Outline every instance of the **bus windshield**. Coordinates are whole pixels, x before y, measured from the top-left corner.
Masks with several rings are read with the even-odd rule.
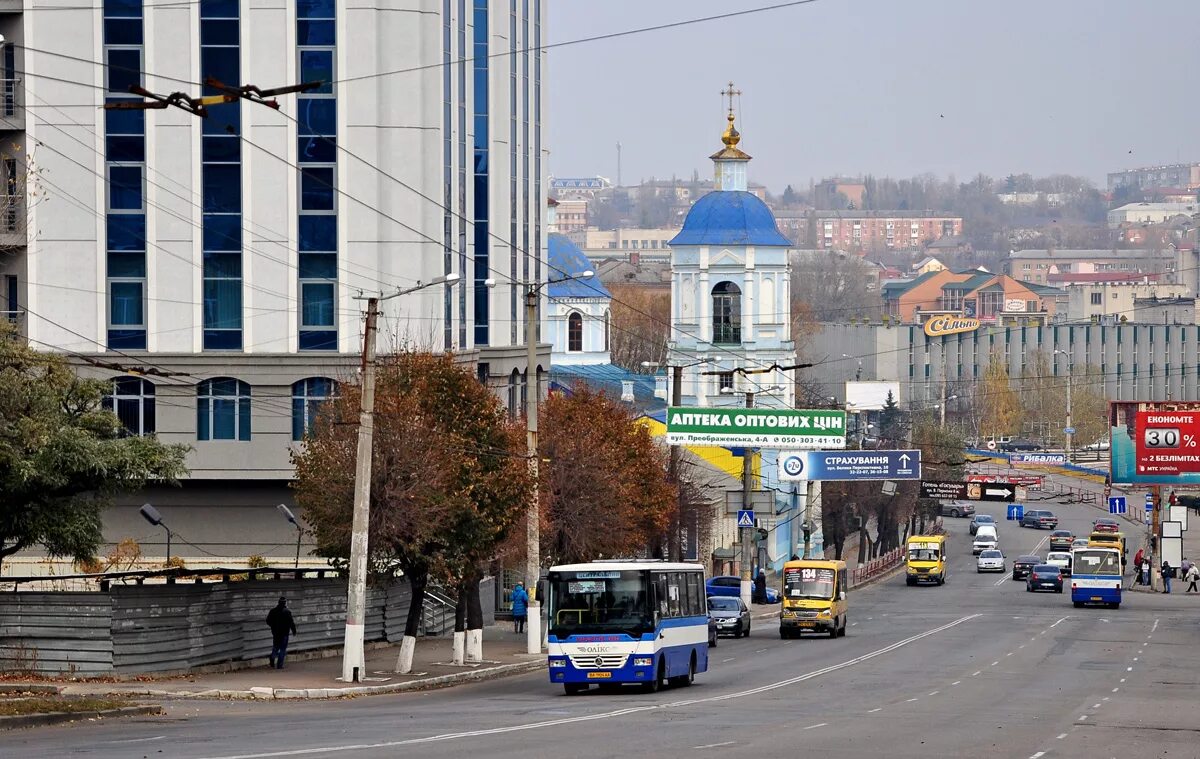
[[[917,544],[913,544],[909,546],[908,561],[924,561],[935,562],[939,561],[940,553],[936,544],[928,544],[930,547],[922,547]]]
[[[1118,552],[1114,550],[1093,550],[1081,549],[1073,552],[1072,557],[1073,571],[1074,575],[1084,575],[1091,574],[1120,576],[1121,572],[1120,558]]]
[[[627,634],[636,638],[654,629],[654,622],[649,602],[648,574],[639,570],[600,570],[581,572],[557,572],[549,574],[549,633],[561,637],[584,634]]]
[[[827,600],[833,597],[835,577],[835,570],[827,568],[805,567],[785,567],[784,574],[784,590],[786,599],[816,599]]]

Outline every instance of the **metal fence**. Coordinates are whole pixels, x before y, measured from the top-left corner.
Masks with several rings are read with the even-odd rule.
[[[904,548],[896,548],[860,566],[853,571],[851,577],[851,587],[855,587],[871,580],[893,569],[904,561]]]

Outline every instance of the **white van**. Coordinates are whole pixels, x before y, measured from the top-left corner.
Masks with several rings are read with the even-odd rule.
[[[984,550],[999,548],[998,535],[995,526],[986,523],[978,526],[972,545],[972,549],[973,555],[977,556]]]

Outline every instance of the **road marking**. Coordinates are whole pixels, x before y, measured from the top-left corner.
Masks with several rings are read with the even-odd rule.
[[[722,663],[727,663],[735,660],[737,658],[735,657],[731,657],[722,660]]]
[[[954,681],[952,684],[952,686],[956,686],[962,683],[960,682],[962,681]]]
[[[857,621],[856,623],[851,623],[851,626],[855,626],[857,625]]]
[[[1096,703],[1098,704],[1094,704],[1092,708],[1095,709],[1097,709],[1101,707],[1103,705],[1100,703]]]
[[[1050,624],[1050,628],[1054,628],[1055,627],[1062,622],[1070,618],[1068,617],[1063,617],[1051,625]]]
[[[1135,662],[1139,660],[1139,657],[1133,657],[1133,661],[1135,661]]]
[[[107,741],[104,743],[121,744],[159,741],[163,739],[167,736],[155,736],[152,737]]]
[[[828,723],[816,723],[818,724],[811,725],[803,728],[803,730],[809,730],[827,726]]]
[[[1068,735],[1068,733],[1063,733],[1057,736],[1057,740],[1061,740],[1065,739]]]
[[[263,759],[337,753],[358,752],[418,745],[536,730],[608,719],[653,711],[738,699],[787,687],[868,661],[980,617],[980,614],[972,614],[912,636],[858,657],[790,678],[747,690],[717,696],[664,703],[550,720],[469,731],[442,734],[424,737],[364,744],[349,744],[244,754],[212,756],[205,759]]]
[[[1102,701],[1105,702],[1109,701],[1110,699],[1110,697],[1102,697]]]
[[[1008,580],[1008,576],[1004,576],[994,583],[994,587],[998,587]],[[1020,617],[1014,617],[1014,619],[1018,619]]]
[[[760,649],[756,650],[756,653],[762,653],[766,651],[767,649],[763,648],[765,649]]]
[[[936,690],[929,693],[928,696],[936,696],[941,691],[939,691]]]
[[[1125,683],[1126,682],[1126,678],[1121,678],[1120,681],[1121,683]]]
[[[1119,687],[1114,687],[1112,690],[1113,693],[1115,693],[1119,691]]]
[[[971,676],[973,677],[981,674],[981,671],[975,671]]]
[[[725,742],[709,744],[706,744],[693,747],[693,750],[707,749],[734,745],[737,743],[734,741],[729,741]]]
[[[913,697],[915,698],[910,698],[905,701],[907,702],[914,702],[919,700],[920,699]]]
[[[1008,657],[1013,656],[1013,652],[1008,652],[1007,654],[1006,652],[1006,657]]]
[[[1128,667],[1127,668],[1127,672],[1131,672],[1132,670],[1132,666]]]
[[[1151,634],[1153,634],[1156,630],[1159,624],[1159,619],[1156,618],[1152,626],[1150,635]]]
[[[1042,751],[1040,751],[1036,753],[1032,755],[1031,755],[1029,759],[1040,759],[1040,757],[1044,756],[1046,752]]]
[[[1088,717],[1088,715],[1083,715],[1078,718],[1078,721],[1083,721],[1087,719]]]
[[[1026,644],[1020,644],[1019,647],[1019,649],[1021,649],[1025,648]]]
[[[868,713],[873,713],[878,712],[882,710],[882,708],[875,708],[870,710],[869,709]]]
[[[999,661],[993,661],[990,666],[997,666],[999,663]]]

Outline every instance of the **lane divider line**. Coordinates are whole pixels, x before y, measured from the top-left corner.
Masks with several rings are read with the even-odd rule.
[[[1068,733],[1063,733],[1057,736],[1057,740],[1061,740],[1065,739],[1068,735]]]
[[[874,713],[878,712],[882,710],[882,708],[875,708],[870,710],[869,709],[868,713]]]
[[[828,723],[819,723],[817,724],[811,725],[803,728],[803,730],[809,730],[827,726]]]
[[[737,744],[735,741],[727,741],[725,742],[715,743],[696,746],[692,747],[694,751],[697,750],[715,748],[729,746]]]

